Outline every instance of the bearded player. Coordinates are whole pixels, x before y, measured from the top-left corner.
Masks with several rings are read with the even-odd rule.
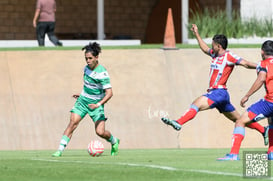
[[[231,52],[226,50],[228,43],[226,36],[222,35],[215,35],[212,40],[212,48],[209,48],[207,44],[203,41],[199,34],[197,25],[193,24],[191,29],[197,40],[201,49],[204,53],[212,58],[210,67],[209,80],[209,87],[206,93],[194,100],[190,107],[183,115],[183,116],[176,120],[171,120],[167,118],[160,118],[165,124],[170,125],[176,130],[178,131],[181,129],[182,125],[191,120],[196,116],[199,111],[203,111],[215,108],[226,117],[230,120],[234,122],[239,119],[240,115],[230,101],[229,93],[228,93],[226,85],[227,81],[233,70],[234,66],[239,65],[244,67],[248,69],[256,69],[257,64],[248,61],[236,55]],[[268,143],[268,127],[264,127],[259,124],[255,122],[247,124],[247,127],[254,129],[258,131],[263,135],[265,144],[266,146]]]

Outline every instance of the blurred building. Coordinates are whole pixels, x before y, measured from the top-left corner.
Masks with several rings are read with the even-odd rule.
[[[108,0],[104,2],[104,25],[105,39],[140,39],[144,43],[162,43],[163,39],[168,8],[172,8],[177,43],[181,43],[181,0]],[[56,0],[57,4],[56,23],[56,34],[61,39],[97,39],[97,0]],[[35,9],[36,0],[0,0],[0,20],[1,24],[0,29],[0,40],[32,40],[36,39],[35,34],[35,30],[32,26],[32,21]],[[190,16],[191,18],[191,13],[201,11],[205,8],[211,8],[225,10],[226,8],[226,0],[189,0]],[[240,10],[240,0],[232,0],[232,8],[236,10]],[[271,0],[265,0],[271,2]]]
[[[241,5],[240,12],[242,20],[248,20],[252,18],[255,18],[259,20],[272,20],[273,18],[273,1],[271,0],[241,0]]]

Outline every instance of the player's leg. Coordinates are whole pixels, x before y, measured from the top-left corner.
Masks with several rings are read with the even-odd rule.
[[[105,130],[105,123],[107,119],[105,116],[104,109],[104,105],[102,105],[95,109],[89,109],[88,113],[93,121],[94,121],[95,125],[95,130],[97,135],[103,138],[109,142],[111,143],[112,147],[111,151],[111,155],[113,155],[113,156],[118,154],[118,149],[120,140],[112,135],[109,130]]]
[[[264,144],[267,145],[268,145],[269,139],[268,137],[269,127],[264,127],[259,124],[258,121],[267,117],[271,115],[271,113],[273,110],[273,104],[264,100],[264,99],[259,100],[259,101],[252,105],[247,109],[248,115],[248,116],[252,121],[246,124],[247,127],[258,130],[263,136],[264,138]]]
[[[269,137],[269,141],[268,154],[268,160],[273,160],[273,124],[272,117],[269,117],[268,119],[269,129],[268,133]]]
[[[58,150],[54,153],[53,152],[52,156],[57,157],[61,156],[62,154],[62,153],[69,142],[75,129],[77,128],[79,124],[82,119],[82,117],[81,116],[77,114],[72,112],[70,117],[70,121],[65,130],[61,139]]]
[[[250,106],[247,110],[247,111],[242,114],[238,120],[236,120],[235,126],[232,139],[232,147],[230,152],[231,153],[222,158],[217,159],[219,160],[238,160],[239,150],[243,139],[245,134],[245,125],[251,122],[256,122],[268,116],[268,118],[273,109],[273,104],[268,102],[263,99],[261,99],[261,100]]]
[[[113,155],[113,156],[118,154],[118,149],[120,140],[112,135],[110,132],[111,131],[105,130],[105,120],[99,120],[95,122],[95,130],[97,135],[111,143],[112,147],[111,151],[111,155]]]
[[[62,155],[62,153],[69,142],[75,129],[76,129],[82,119],[84,118],[88,111],[88,105],[86,105],[84,101],[79,97],[75,103],[71,111],[70,121],[65,130],[61,139],[59,146],[58,151],[51,155],[57,157]]]
[[[190,107],[177,121],[180,125],[182,125],[189,121],[195,117],[199,111],[201,111],[205,110],[210,109],[209,99],[208,98],[204,96],[201,96],[199,97],[192,103]]]
[[[95,130],[97,135],[104,139],[109,140],[111,136],[111,133],[107,130],[105,130],[105,120],[99,120],[95,122]]]
[[[174,129],[179,130],[181,129],[181,125],[182,125],[189,121],[193,119],[199,111],[201,111],[206,110],[210,108],[209,102],[207,97],[203,96],[200,96],[193,102],[188,110],[177,120],[171,120],[167,118],[161,118],[161,119],[165,124],[170,125],[174,128]]]
[[[261,133],[264,139],[264,144],[267,145],[268,145],[268,127],[264,127],[257,122],[251,122],[247,124],[246,123],[246,127],[257,130],[258,131]],[[224,115],[230,120],[234,122],[240,118],[240,115],[237,110],[233,110],[235,111],[227,112],[223,112]]]
[[[215,90],[210,90],[209,92],[197,98],[192,104],[190,108],[190,109],[187,110],[182,117],[177,120],[177,122],[181,125],[185,124],[187,122],[195,117],[199,111],[202,111],[210,109],[217,107],[219,103],[224,100],[226,96],[224,95],[228,94],[226,90],[222,89],[213,89]]]
[[[261,133],[264,139],[264,145],[268,145],[269,143],[269,126],[266,126],[264,127],[257,122],[251,122],[247,124],[246,123],[246,127],[257,130],[257,131]]]
[[[262,99],[260,100],[247,109],[247,110],[249,114],[250,119],[255,123],[260,120],[265,118],[272,117],[273,115],[273,103],[269,102],[264,99]],[[269,126],[267,126],[266,128],[265,126],[264,137],[268,136],[267,137],[268,141],[270,139],[268,138],[269,132]],[[270,133],[272,131],[271,129]],[[272,127],[271,125],[270,127]],[[272,132],[271,134],[273,134]],[[273,140],[272,141],[273,143]]]
[[[230,153],[226,155],[226,156],[222,158],[221,158],[216,159],[220,161],[231,160],[239,160],[239,153],[240,147],[245,135],[245,125],[251,121],[248,115],[248,112],[246,112],[236,121],[235,126],[233,133],[232,140],[232,147]]]
[[[78,126],[80,122],[82,119],[82,117],[81,116],[77,114],[72,112],[70,117],[70,121],[67,127],[64,132],[64,136],[65,135],[69,138],[71,139],[72,135],[74,131]]]
[[[223,113],[225,116],[226,117],[230,120],[234,122],[235,123],[238,118],[239,120],[240,116],[240,115],[237,110],[233,110],[235,111],[227,112],[223,112]]]

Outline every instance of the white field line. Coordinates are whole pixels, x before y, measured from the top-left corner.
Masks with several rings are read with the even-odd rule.
[[[77,163],[92,164],[96,164],[115,165],[121,165],[125,166],[138,167],[151,168],[164,170],[171,171],[180,171],[189,172],[202,173],[214,175],[235,176],[238,177],[243,177],[243,174],[234,173],[222,172],[217,172],[208,170],[190,169],[184,169],[167,166],[156,165],[148,164],[140,164],[132,163],[114,162],[97,162],[75,161],[68,161],[52,159],[38,159],[34,158],[30,160],[38,161],[51,162],[70,163]]]

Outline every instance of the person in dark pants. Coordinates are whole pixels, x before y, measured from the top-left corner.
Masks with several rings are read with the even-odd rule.
[[[45,35],[47,34],[50,41],[56,46],[62,46],[62,44],[55,35],[54,31],[55,29],[55,20],[56,4],[55,0],[37,0],[35,14],[33,20],[33,27],[36,28],[36,33],[39,46],[43,46],[45,45],[44,41],[45,39]]]

